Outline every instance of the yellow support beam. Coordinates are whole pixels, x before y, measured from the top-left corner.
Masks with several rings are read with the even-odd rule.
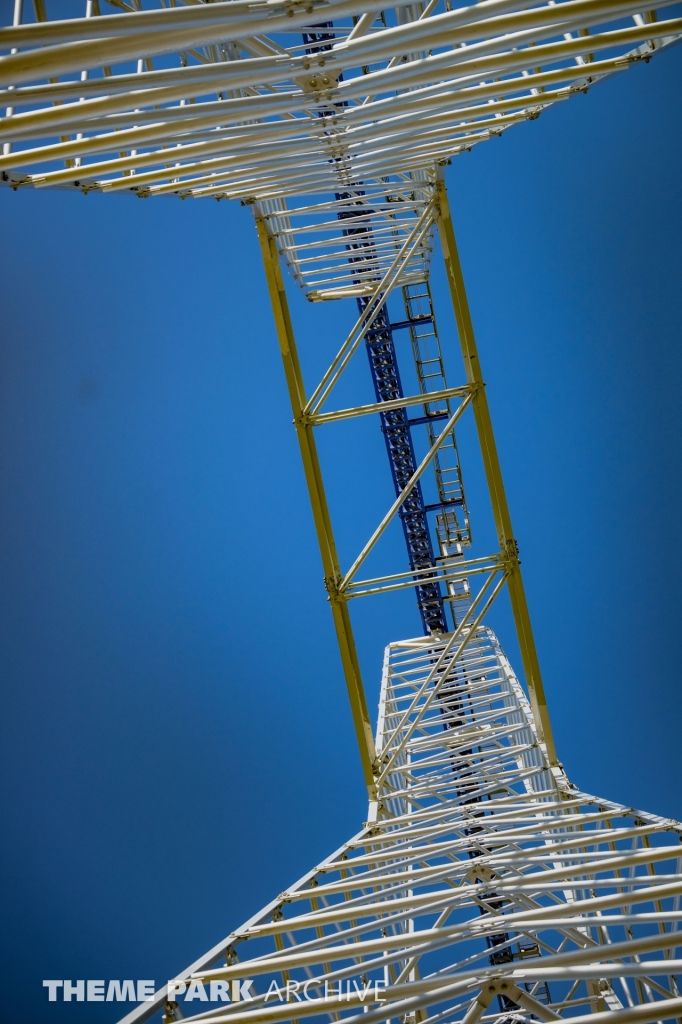
[[[256,225],[285,373],[323,565],[325,581],[329,596],[360,752],[363,771],[371,800],[375,798],[376,792],[374,777],[376,752],[349,612],[345,601],[337,592],[341,574],[312,426],[303,416],[306,400],[302,375],[275,240],[269,233],[264,219],[256,215]]]
[[[436,217],[468,383],[475,386],[472,404],[501,553],[513,562],[513,570],[508,578],[509,594],[533,713],[540,741],[545,744],[550,764],[557,764],[557,758],[549,715],[519,563],[517,546],[512,527],[473,328],[454,232],[448,197],[444,180],[440,176],[436,186]]]

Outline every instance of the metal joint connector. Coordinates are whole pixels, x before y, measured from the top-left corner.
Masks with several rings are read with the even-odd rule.
[[[514,569],[521,564],[519,557],[519,545],[515,538],[508,538],[506,542],[506,560],[512,569]]]
[[[174,1024],[178,1019],[175,1012],[179,1009],[178,1002],[166,1000],[164,1007],[164,1015],[162,1019],[163,1024]]]

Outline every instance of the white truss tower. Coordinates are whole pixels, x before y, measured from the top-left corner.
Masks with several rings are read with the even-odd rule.
[[[436,643],[425,637],[393,644],[386,650],[376,742],[381,769],[379,794],[363,830],[180,976],[174,992],[186,991],[181,1010],[190,1020],[224,1024],[303,1021],[373,1024],[389,1020],[425,1024],[568,1019],[574,1024],[648,1024],[682,1017],[680,988],[682,933],[682,824],[579,792],[559,768],[550,769],[538,741],[528,701],[492,631],[482,627]],[[199,996],[218,980],[228,980],[227,992],[251,996],[207,1010]],[[167,1001],[161,989],[154,1004],[142,1004],[122,1024],[144,1020]],[[175,1020],[175,1006],[170,1004],[165,1019]]]
[[[13,24],[0,29],[0,183],[14,189],[47,187],[153,197],[236,199],[253,209],[369,798],[368,820],[356,836],[122,1021],[133,1024],[163,1012],[166,1023],[186,1018],[218,1024],[328,1024],[464,1024],[567,1020],[575,1024],[644,1024],[681,1019],[682,825],[578,792],[557,759],[444,181],[444,168],[454,157],[682,40],[682,18],[665,16],[674,0],[643,10],[640,0],[425,0],[388,6],[376,0],[84,0],[84,18],[63,19],[59,0],[15,0]],[[340,568],[314,433],[326,424],[368,415],[408,414],[429,431],[426,452],[397,485],[397,498],[349,568]],[[498,539],[498,550],[465,558],[469,524],[425,563],[358,580],[357,573],[438,454],[451,453],[449,496],[463,499],[454,427],[468,409],[474,416]],[[387,649],[376,733],[367,708],[347,604],[357,598],[427,584],[460,599],[452,630],[393,644]],[[438,370],[420,375],[418,394],[377,393],[377,402],[333,411],[324,407],[347,364],[381,322],[390,336],[386,299],[403,287],[409,329],[420,359]],[[287,302],[283,267],[312,302],[357,299],[360,317],[308,398]],[[427,283],[437,226],[463,355],[464,381],[448,388]],[[503,585],[508,589],[523,665],[527,697],[484,618]]]

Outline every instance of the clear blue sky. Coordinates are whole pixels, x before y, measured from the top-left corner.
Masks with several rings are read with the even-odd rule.
[[[2,977],[4,1018],[22,1024],[116,1020],[117,1004],[47,1004],[42,978],[151,978],[164,982],[353,833],[366,814],[363,788],[250,212],[235,205],[0,190],[3,239],[0,370],[2,737]],[[680,818],[680,513],[682,196],[682,50],[678,48],[457,159],[448,174],[461,251],[560,754],[572,779],[586,791]],[[344,553],[391,499],[390,480],[377,428],[370,446],[361,432],[328,437],[323,455],[363,487],[364,519],[336,516]],[[370,704],[375,708],[383,644],[420,631],[411,599],[354,609]],[[313,309],[291,294],[307,366],[321,365],[354,309]],[[480,467],[463,430],[464,471],[477,536],[490,536]],[[451,315],[439,268],[433,281],[452,382],[461,378]],[[500,606],[493,621],[517,665],[507,614]]]

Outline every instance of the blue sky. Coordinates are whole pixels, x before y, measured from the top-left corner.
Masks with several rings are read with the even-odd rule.
[[[236,205],[0,190],[3,237],[0,372],[2,771],[3,999],[8,1021],[116,1020],[112,1005],[47,1005],[42,978],[169,978],[355,831],[366,814],[363,787],[250,212]],[[455,160],[448,174],[451,200],[560,756],[573,780],[585,790],[665,815],[682,817],[679,775],[680,501],[682,50],[676,49]],[[341,549],[348,555],[388,504],[392,487],[377,425],[331,434],[321,442]],[[412,599],[402,597],[353,609],[371,708],[376,706],[383,645],[420,629]],[[332,352],[355,308],[313,308],[292,291],[291,300],[309,380]],[[462,427],[463,468],[475,532],[483,548],[492,532],[471,428]],[[451,383],[461,375],[444,277],[436,264],[433,283]],[[492,620],[518,666],[506,608],[500,604]],[[361,492],[343,511],[344,490],[351,479]],[[368,371],[360,360],[351,379],[368,389]]]

